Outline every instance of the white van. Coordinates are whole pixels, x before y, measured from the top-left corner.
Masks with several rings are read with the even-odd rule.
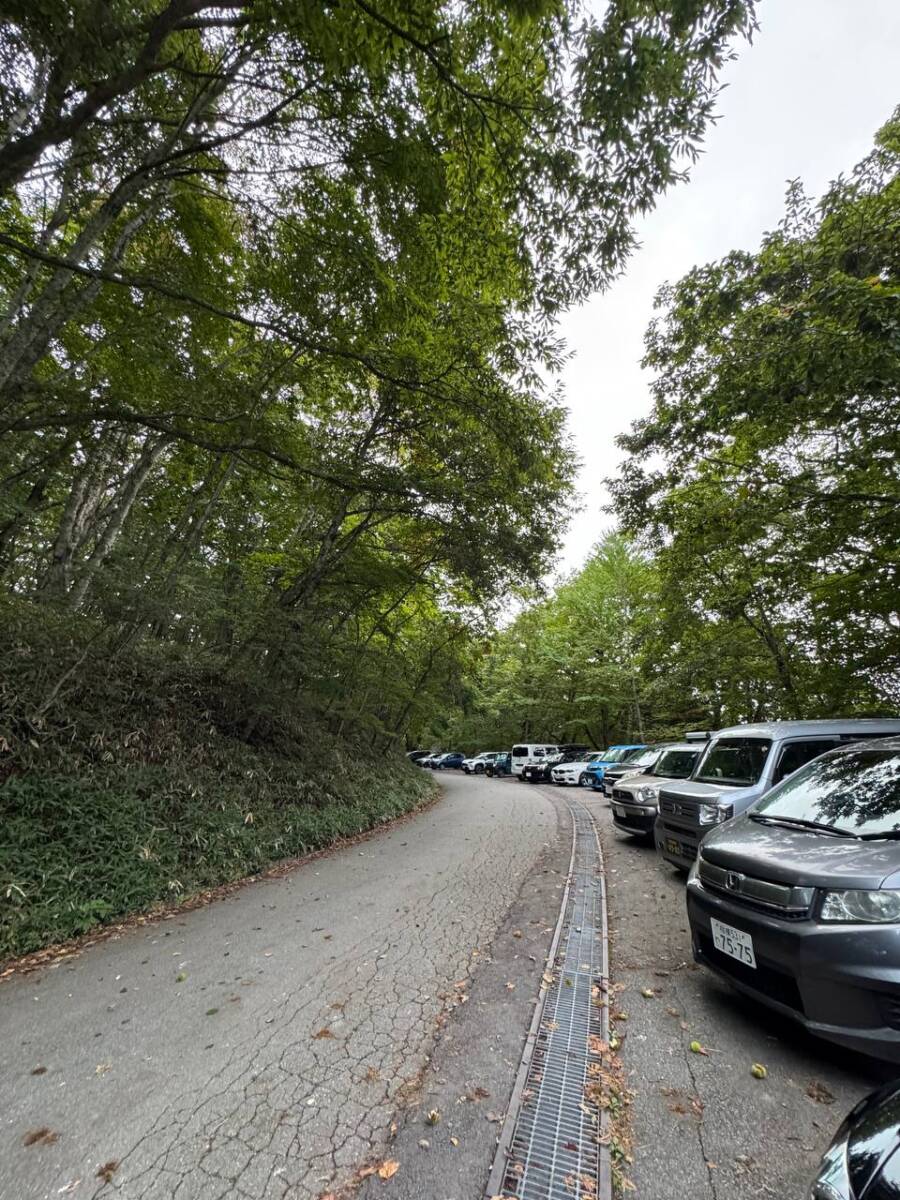
[[[521,781],[523,768],[533,763],[542,763],[546,757],[558,754],[560,750],[556,744],[542,743],[535,744],[518,744],[513,746],[511,754],[511,773]]]

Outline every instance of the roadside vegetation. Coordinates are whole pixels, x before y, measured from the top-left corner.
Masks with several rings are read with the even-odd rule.
[[[318,7],[268,0],[83,3],[8,4],[0,33],[0,638],[4,650],[0,698],[0,954],[19,951],[324,843],[417,803],[426,784],[398,755],[457,705],[472,654],[508,589],[533,585],[549,567],[570,500],[572,473],[560,396],[545,382],[562,358],[555,317],[616,276],[632,247],[631,223],[689,164],[715,100],[715,70],[753,16],[741,0],[697,4],[611,3],[599,21],[563,3],[374,5],[355,0]]]
[[[757,719],[893,714],[900,712],[900,125],[897,113],[879,132],[873,152],[814,203],[796,182],[789,189],[785,219],[754,254],[739,251],[695,270],[658,293],[659,317],[648,331],[646,365],[655,373],[653,410],[620,440],[624,464],[611,485],[619,531],[602,538],[585,567],[515,618],[477,659],[464,709],[443,740],[479,748],[535,739],[586,740],[593,745],[679,736],[686,726],[711,729]]]

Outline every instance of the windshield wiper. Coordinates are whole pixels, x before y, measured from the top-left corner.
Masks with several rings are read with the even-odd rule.
[[[900,840],[900,830],[894,829],[881,832],[876,832],[859,835],[860,840]]]
[[[785,825],[791,827],[815,830],[828,833],[832,835],[859,840],[861,836],[849,831],[830,824],[775,814],[758,813],[754,812],[747,815],[751,820],[761,823],[768,823]]]

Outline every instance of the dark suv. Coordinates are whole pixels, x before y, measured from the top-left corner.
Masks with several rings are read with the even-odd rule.
[[[695,959],[759,1001],[801,1022],[810,1032],[866,1053],[900,1061],[900,737],[848,744],[813,761],[776,786],[744,814],[706,834],[688,881],[687,903]]]

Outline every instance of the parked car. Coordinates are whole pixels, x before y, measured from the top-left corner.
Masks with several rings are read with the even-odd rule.
[[[462,766],[465,756],[460,752],[447,752],[439,756],[434,765],[436,769],[458,769]]]
[[[484,773],[488,764],[498,757],[501,752],[481,752],[478,755],[465,759],[462,764],[463,771],[467,774],[479,774]]]
[[[772,789],[747,812],[707,834],[688,882],[687,903],[695,959],[742,991],[803,1024],[812,1033],[860,1051],[900,1062],[900,736],[842,746],[811,762]]]
[[[552,771],[566,762],[582,760],[589,747],[574,745],[558,746],[557,752],[534,762],[528,763],[523,769],[521,777],[531,783],[549,783],[552,779]]]
[[[616,744],[603,751],[600,757],[592,762],[587,771],[590,777],[591,787],[602,791],[602,783],[606,768],[614,764],[626,761],[640,753],[645,747],[644,743],[638,744]]]
[[[649,745],[635,756],[606,768],[602,782],[602,790],[609,799],[617,782],[631,776],[651,769],[665,750],[677,744],[691,743],[695,749],[694,763],[711,735],[706,731],[692,731],[685,734],[683,743],[661,742]],[[687,778],[687,774],[672,777]]]
[[[583,786],[590,786],[590,778],[587,772],[589,767],[593,762],[602,759],[603,751],[596,751],[589,754],[586,750],[564,758],[550,769],[550,777],[555,784],[566,785],[572,784]]]
[[[710,828],[742,812],[789,775],[809,761],[845,742],[900,733],[900,719],[844,719],[799,721],[775,721],[735,726],[718,731],[707,745],[690,780],[661,787],[655,831],[656,847],[664,859],[685,870],[691,868],[701,839]]]
[[[822,1160],[810,1190],[808,1200],[896,1200],[900,1195],[900,1080],[895,1080],[860,1101],[843,1121]]]
[[[546,757],[559,753],[559,748],[556,744],[546,743],[530,743],[514,745],[511,752],[512,764],[512,774],[521,781],[524,767],[535,762],[542,762]]]
[[[616,779],[612,785],[610,798],[614,825],[624,832],[653,841],[661,781],[668,779],[684,779],[690,776],[703,749],[702,742],[667,743],[654,758],[652,766],[640,772]],[[610,770],[604,782],[608,786]]]
[[[494,760],[486,765],[485,774],[491,777],[497,777],[510,775],[512,770],[512,758],[511,751],[500,752]]]
[[[410,762],[418,764],[423,759],[429,756],[430,752],[422,750],[415,750],[407,752],[406,756]]]
[[[420,766],[432,769],[436,767],[438,761],[442,756],[444,752],[442,751],[437,751],[429,754],[418,762]]]

